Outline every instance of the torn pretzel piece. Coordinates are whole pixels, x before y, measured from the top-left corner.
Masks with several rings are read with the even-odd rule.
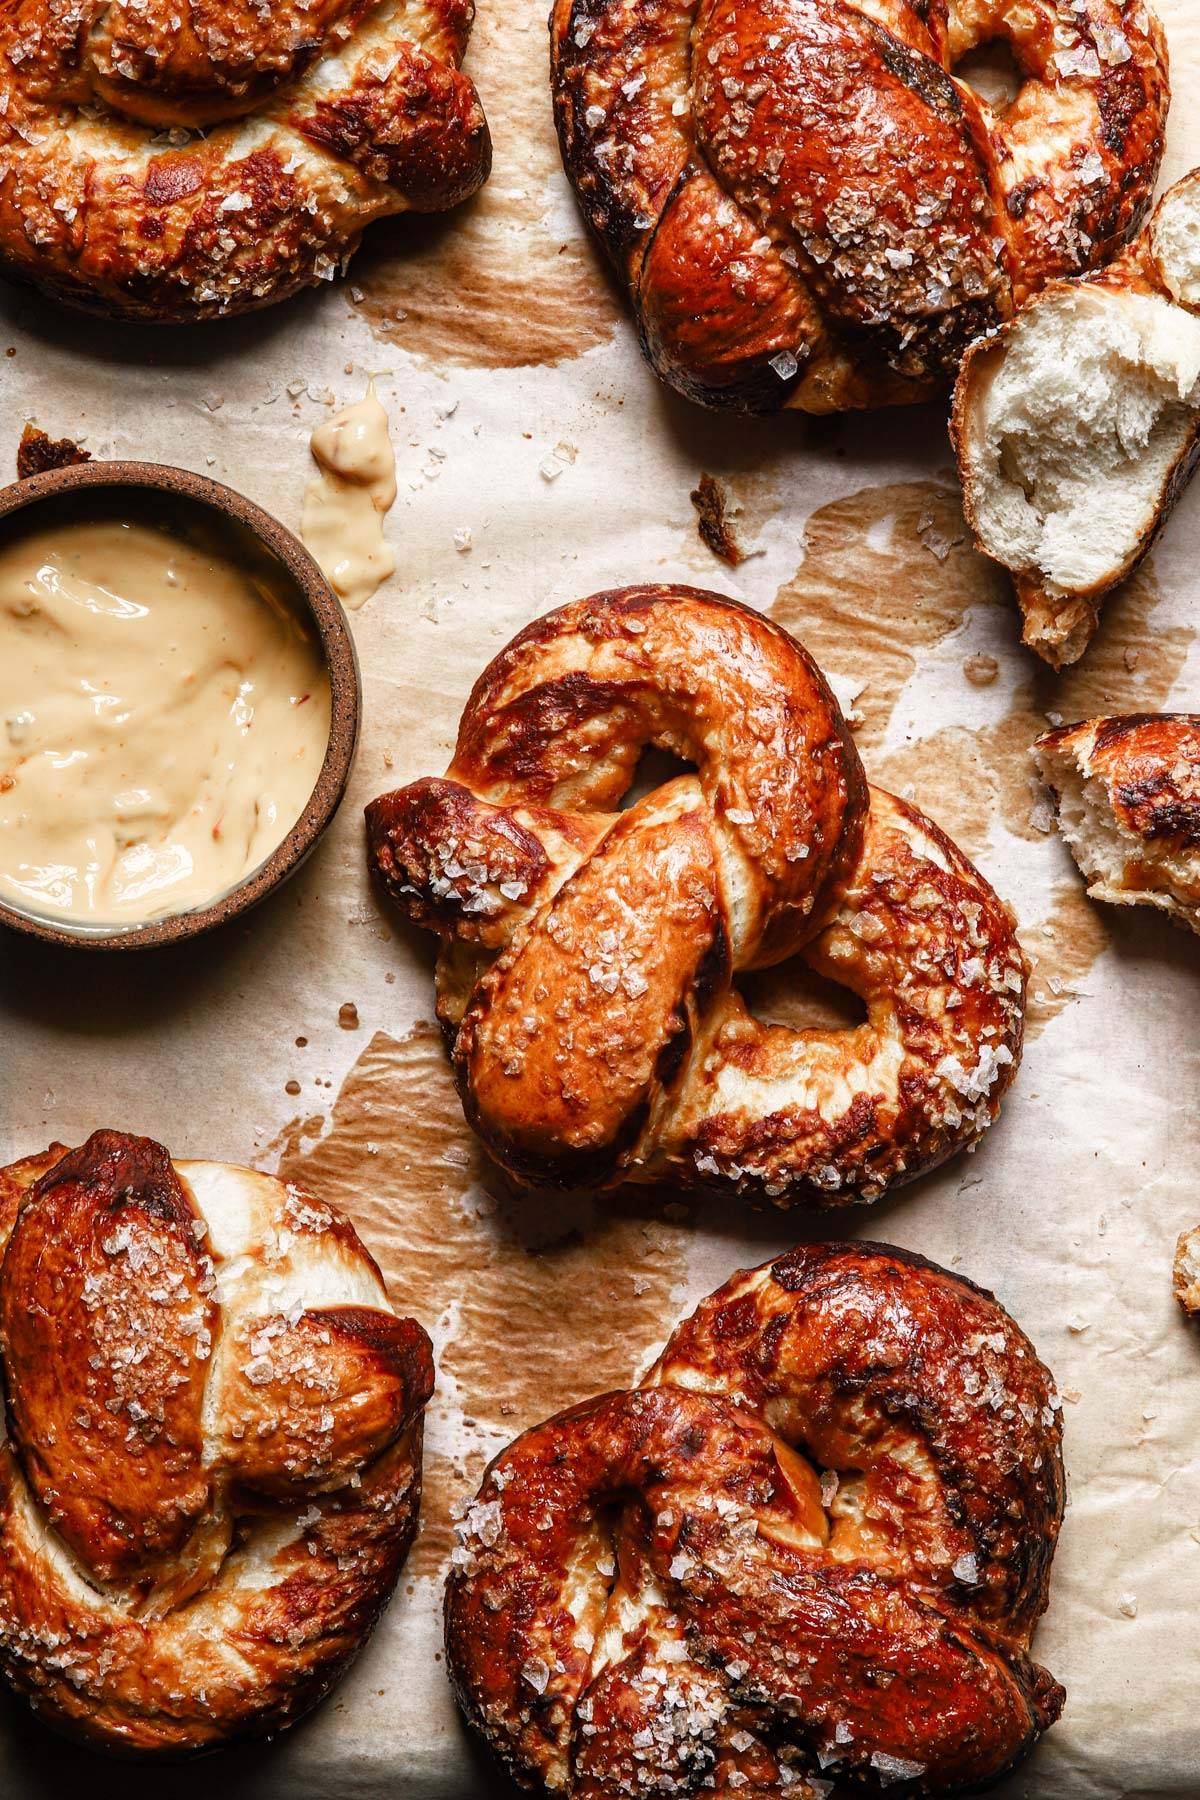
[[[1189,1316],[1200,1314],[1200,1226],[1180,1234],[1177,1243],[1173,1271],[1173,1291],[1175,1299]]]
[[[1024,618],[1023,641],[1057,671],[1079,659],[1097,629],[1102,600],[1141,562],[1190,478],[1200,451],[1200,287],[1200,170],[1172,187],[1125,256],[1097,279],[1053,283],[997,333],[978,342],[967,355],[956,390],[951,426],[968,519],[984,552],[1011,572]]]
[[[1089,895],[1112,904],[1152,906],[1167,913],[1174,922],[1200,933],[1200,715],[1158,714],[1097,719],[1044,734],[1033,747],[1043,777],[1059,797],[1059,826],[1088,882]]]

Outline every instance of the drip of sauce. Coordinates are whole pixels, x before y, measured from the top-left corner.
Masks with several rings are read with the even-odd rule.
[[[0,896],[25,910],[92,925],[129,924],[183,911],[216,899],[259,865],[284,838],[306,806],[320,771],[330,735],[329,675],[311,631],[261,571],[242,567],[232,552],[148,522],[101,517],[70,520],[0,542]]]
[[[396,500],[396,468],[386,412],[370,383],[362,400],[343,409],[314,430],[309,446],[321,473],[305,490],[301,537],[346,607],[357,610],[395,570],[395,559],[383,533],[383,518]]]

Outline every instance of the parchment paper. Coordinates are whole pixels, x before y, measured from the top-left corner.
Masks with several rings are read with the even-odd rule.
[[[1159,920],[1093,908],[1031,782],[1027,745],[1047,714],[1198,704],[1195,571],[1200,552],[1200,499],[1193,493],[1079,670],[1057,681],[1022,651],[1008,588],[966,546],[940,408],[829,422],[712,418],[675,401],[643,368],[620,304],[583,234],[552,140],[541,0],[483,0],[469,60],[497,141],[495,174],[477,203],[441,222],[401,221],[372,240],[345,281],[251,320],[177,333],[107,329],[0,286],[4,460],[27,417],[104,455],[153,457],[213,474],[298,525],[312,426],[374,375],[398,452],[401,496],[388,522],[399,572],[353,621],[365,682],[364,737],[349,795],[326,841],[297,879],[249,918],[191,948],[140,959],[51,955],[9,936],[0,941],[0,1153],[5,1159],[108,1123],[155,1135],[176,1153],[279,1166],[347,1209],[384,1265],[395,1299],[431,1329],[441,1372],[429,1418],[423,1534],[378,1636],[328,1704],[277,1745],[170,1772],[120,1771],[60,1744],[7,1699],[0,1701],[0,1795],[25,1800],[75,1791],[343,1800],[394,1793],[440,1800],[489,1791],[489,1778],[459,1729],[440,1658],[440,1591],[452,1501],[469,1492],[494,1449],[555,1408],[629,1379],[660,1345],[677,1315],[733,1271],[807,1236],[870,1235],[915,1248],[997,1290],[1055,1372],[1065,1397],[1070,1505],[1037,1654],[1068,1687],[1066,1715],[1004,1792],[1059,1800],[1200,1794],[1194,1699],[1200,1571],[1200,1348],[1170,1298],[1174,1236],[1198,1220],[1200,950]],[[715,1204],[513,1202],[474,1151],[431,1028],[431,946],[385,913],[366,882],[360,809],[379,790],[444,768],[469,683],[516,628],[550,606],[603,587],[644,579],[697,581],[776,613],[857,700],[860,748],[874,779],[912,794],[962,842],[1018,911],[1034,968],[1028,1052],[1002,1118],[980,1151],[868,1212],[759,1217]],[[1161,0],[1175,62],[1168,180],[1200,159],[1200,6]],[[750,559],[733,572],[702,547],[688,495],[702,469],[726,483]],[[776,1017],[798,1016],[787,976],[761,980],[754,1003]],[[998,679],[978,688],[963,673],[971,656],[995,657]]]

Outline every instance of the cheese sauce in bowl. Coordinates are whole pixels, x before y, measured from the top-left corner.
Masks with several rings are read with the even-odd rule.
[[[333,814],[348,776],[358,718],[358,674],[341,610],[312,559],[277,523],[229,490],[184,472],[137,465],[89,464],[26,481],[0,495],[0,919],[43,936],[122,948],[187,936],[244,909],[299,864]]]

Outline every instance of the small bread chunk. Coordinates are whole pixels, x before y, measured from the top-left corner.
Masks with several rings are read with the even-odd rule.
[[[956,390],[952,430],[964,492],[964,508],[983,551],[1011,571],[1024,618],[1023,641],[1056,670],[1079,660],[1097,628],[1101,602],[1141,561],[1190,478],[1200,451],[1200,309],[1200,171],[1173,187],[1127,255],[1102,278],[1052,284],[999,332],[975,345],[966,359]]]
[[[1046,733],[1033,748],[1044,779],[1058,794],[1060,828],[1095,898],[1119,905],[1148,905],[1166,912],[1174,922],[1200,933],[1200,715],[1164,714],[1098,719]]]
[[[1200,1314],[1200,1226],[1180,1234],[1177,1242],[1173,1275],[1173,1292],[1178,1303],[1189,1316]]]
[[[89,461],[92,454],[69,438],[55,440],[33,423],[26,422],[18,446],[16,462],[18,480],[25,480],[40,474]]]

